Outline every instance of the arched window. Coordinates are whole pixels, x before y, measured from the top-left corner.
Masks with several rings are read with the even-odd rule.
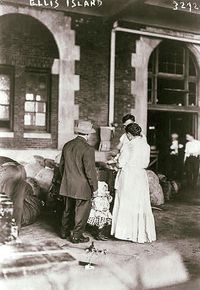
[[[153,52],[151,56],[149,61],[148,72],[148,103],[154,105],[184,106],[198,106],[197,93],[197,73],[194,61],[193,56],[187,47],[184,46],[183,43],[172,41],[167,40],[162,42]]]
[[[14,69],[12,66],[6,65],[0,65],[0,130],[10,130],[12,129],[12,125],[13,105],[13,93],[14,73]]]

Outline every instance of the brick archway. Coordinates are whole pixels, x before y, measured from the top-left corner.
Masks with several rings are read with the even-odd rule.
[[[147,124],[147,95],[148,73],[148,64],[150,56],[154,49],[158,46],[161,41],[160,39],[155,39],[142,36],[141,36],[139,40],[136,41],[136,52],[132,54],[132,67],[134,67],[136,72],[135,75],[135,80],[131,82],[131,92],[135,99],[135,108],[133,113],[136,117],[137,122],[140,124],[143,130],[144,134],[146,134]]]
[[[74,70],[75,64],[75,60],[79,60],[79,47],[75,45],[75,32],[71,28],[71,17],[66,16],[61,12],[55,12],[48,10],[41,10],[28,7],[5,5],[0,5],[0,16],[8,14],[21,14],[33,17],[46,26],[53,36],[57,45],[59,52],[59,59],[57,62],[57,71],[55,72],[59,74],[59,95],[58,118],[58,149],[61,149],[64,143],[72,138],[74,134],[74,128],[75,108],[74,99],[75,91],[79,89],[79,76],[75,75]]]

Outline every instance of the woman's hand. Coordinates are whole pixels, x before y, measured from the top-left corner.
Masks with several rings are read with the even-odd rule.
[[[116,164],[116,166],[119,170],[121,167],[118,161]]]
[[[119,150],[118,149],[114,149],[110,151],[110,156],[111,158],[116,156],[119,152]]]

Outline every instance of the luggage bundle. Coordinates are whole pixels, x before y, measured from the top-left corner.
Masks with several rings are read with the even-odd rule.
[[[5,193],[0,193],[0,244],[5,243],[17,238],[18,232],[15,222],[15,221],[13,218],[13,203]]]

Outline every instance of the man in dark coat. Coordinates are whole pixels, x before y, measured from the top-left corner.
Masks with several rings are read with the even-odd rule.
[[[92,196],[97,190],[98,183],[97,178],[97,174],[95,164],[95,154],[94,150],[87,142],[90,134],[95,132],[90,121],[80,121],[78,125],[75,129],[75,132],[79,134],[76,138],[66,143],[63,148],[60,163],[60,170],[62,178],[60,189],[60,195],[64,196],[65,202],[65,207],[62,218],[61,233],[60,232],[61,238],[69,238],[72,243],[88,242],[90,238],[82,236],[89,216],[91,205],[91,200]]]

